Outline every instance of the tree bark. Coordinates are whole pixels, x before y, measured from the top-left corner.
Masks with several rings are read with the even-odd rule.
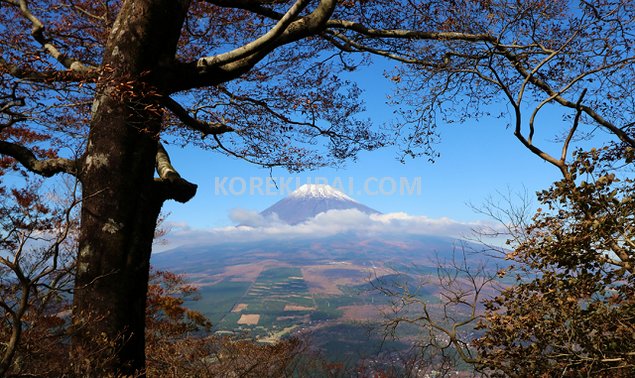
[[[161,91],[152,81],[150,73],[172,63],[189,0],[129,0],[124,2],[110,34],[103,61],[103,67],[93,104],[93,112],[87,148],[80,173],[83,189],[79,249],[73,308],[73,349],[78,373],[94,376],[143,374],[145,363],[144,321],[150,256],[156,221],[166,195],[158,189],[154,178],[155,158],[162,119],[152,96]]]

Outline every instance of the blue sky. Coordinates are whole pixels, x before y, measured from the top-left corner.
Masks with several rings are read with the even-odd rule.
[[[348,189],[350,180],[354,182],[354,192],[344,191],[351,197],[384,213],[399,212],[436,218],[447,217],[457,221],[466,222],[483,219],[482,215],[476,214],[468,204],[480,205],[488,196],[496,196],[498,191],[522,192],[526,190],[532,193],[547,186],[559,177],[557,170],[530,153],[514,137],[511,129],[506,129],[506,120],[489,118],[464,124],[439,125],[440,142],[435,149],[442,155],[432,164],[424,158],[407,160],[404,165],[397,160],[397,149],[389,149],[362,153],[357,161],[349,161],[343,169],[327,168],[293,175],[280,168],[271,171],[216,153],[193,148],[181,149],[176,146],[168,146],[173,163],[185,178],[200,185],[196,197],[186,204],[167,202],[163,209],[170,214],[168,221],[196,228],[211,228],[232,225],[229,215],[232,209],[263,210],[288,194],[273,190],[262,194],[246,192],[240,195],[225,193],[214,184],[225,181],[225,189],[229,189],[228,180],[265,180],[270,176],[290,180],[295,188],[296,178],[300,184],[324,177],[332,184],[338,177],[344,184],[344,189]],[[365,91],[366,112],[364,116],[369,117],[377,125],[391,121],[392,109],[384,103],[392,85],[383,78],[383,67],[379,65],[364,69],[353,76]],[[383,179],[386,185],[383,192],[389,192],[391,178],[397,182],[402,178],[412,184],[420,180],[421,192],[408,195],[382,195],[376,185]],[[547,126],[553,123],[553,129],[537,136],[537,143],[547,143],[555,135],[560,116],[547,114],[552,120],[544,119],[542,125]],[[240,184],[233,187],[239,191]]]
[[[489,219],[474,211],[470,204],[479,206],[489,197],[497,197],[499,192],[508,193],[534,192],[546,188],[559,177],[558,171],[526,150],[506,127],[508,120],[489,118],[462,124],[439,125],[440,142],[435,146],[440,155],[433,164],[425,158],[409,159],[403,164],[399,162],[397,147],[361,153],[356,161],[349,161],[341,169],[327,168],[294,175],[281,168],[270,170],[215,152],[191,147],[183,148],[173,145],[166,146],[174,165],[183,177],[199,185],[197,195],[185,205],[169,200],[164,206],[164,213],[168,214],[166,224],[171,231],[167,237],[168,243],[156,248],[161,251],[192,242],[209,243],[230,240],[253,240],[264,237],[289,237],[350,230],[375,234],[383,229],[395,232],[433,233],[456,237],[462,237]],[[332,214],[299,227],[287,227],[278,225],[250,230],[236,229],[230,215],[238,209],[244,214],[255,215],[290,193],[276,190],[263,194],[245,192],[240,195],[224,192],[214,184],[232,179],[265,181],[271,176],[278,181],[291,182],[290,189],[295,189],[297,185],[325,178],[328,184],[343,183],[344,192],[358,201],[383,213],[384,217],[370,218],[354,213]],[[384,79],[383,67],[377,64],[352,75],[365,92],[366,112],[362,115],[369,118],[378,126],[390,122],[394,110],[386,104],[386,96],[391,93],[391,83]],[[551,110],[543,115],[535,141],[542,146],[548,145],[562,126],[561,115]],[[382,193],[377,186],[381,180],[398,183],[403,179],[417,190],[413,193]],[[20,181],[19,175],[9,173],[4,179]],[[505,104],[501,104],[495,113],[504,110]],[[353,191],[348,190],[350,181],[354,184]]]

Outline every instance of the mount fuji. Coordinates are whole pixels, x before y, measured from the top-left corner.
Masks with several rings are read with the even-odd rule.
[[[268,208],[262,211],[259,215],[268,216],[277,215],[278,219],[291,225],[299,224],[313,218],[319,214],[331,210],[340,210],[355,209],[367,214],[382,214],[375,210],[356,201],[335,188],[325,184],[304,184],[285,198],[277,202]]]

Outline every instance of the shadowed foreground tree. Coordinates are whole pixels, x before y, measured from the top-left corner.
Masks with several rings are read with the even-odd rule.
[[[337,1],[187,1],[145,0],[104,2],[88,0],[72,1],[2,0],[0,35],[0,115],[0,151],[5,167],[25,170],[47,177],[62,172],[76,177],[82,184],[81,216],[72,311],[74,330],[71,334],[74,353],[78,356],[91,356],[88,366],[82,363],[77,373],[96,375],[142,373],[145,366],[144,323],[150,252],[157,218],[164,200],[187,201],[195,194],[196,186],[184,179],[175,171],[161,142],[198,145],[266,166],[283,166],[296,170],[326,165],[352,157],[361,149],[374,149],[385,141],[353,116],[361,110],[357,88],[336,75],[346,65],[330,55],[323,41],[317,38],[335,12]],[[262,12],[281,14],[279,18],[262,17]],[[339,8],[345,13],[353,4]]]

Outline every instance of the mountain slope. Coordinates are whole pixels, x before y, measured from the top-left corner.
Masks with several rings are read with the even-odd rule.
[[[355,209],[368,214],[379,214],[381,213],[354,200],[343,193],[328,185],[318,184],[305,184],[289,195],[263,211],[260,214],[264,216],[270,216],[275,213],[281,221],[285,222],[292,225],[304,222],[323,212],[331,210],[338,210]]]

